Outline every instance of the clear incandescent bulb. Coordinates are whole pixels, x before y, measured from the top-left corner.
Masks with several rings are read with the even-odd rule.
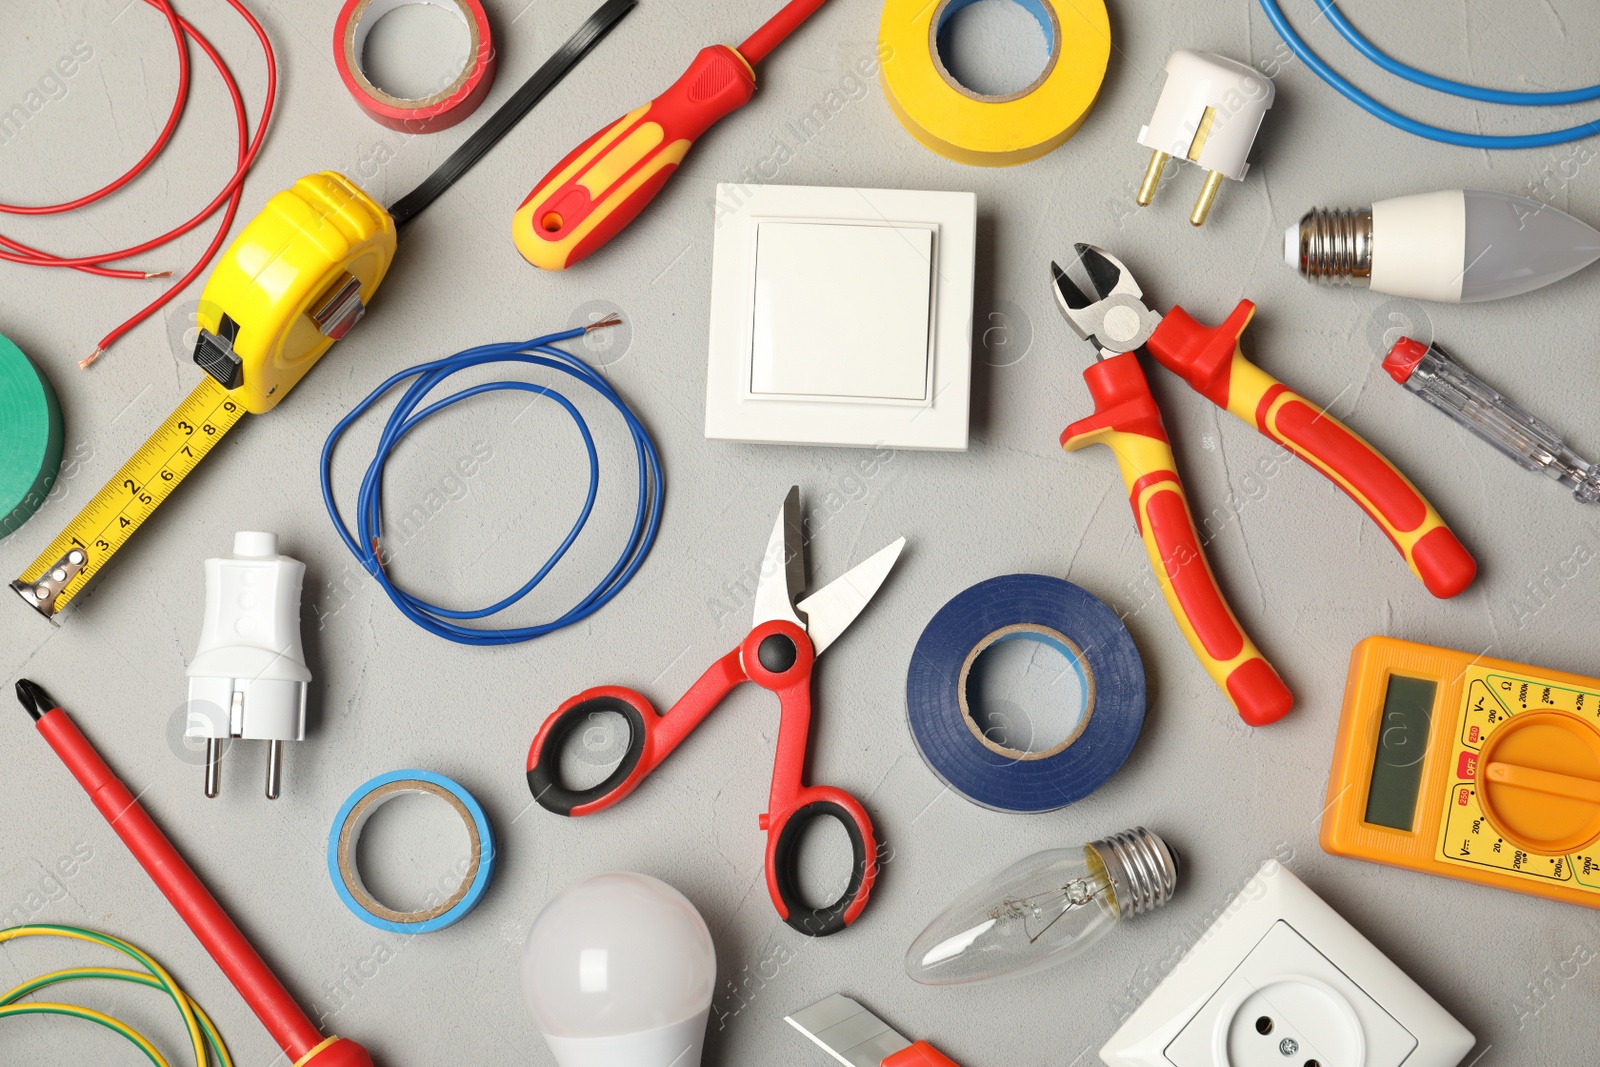
[[[905,957],[906,974],[920,983],[934,985],[964,983],[1035,972],[1075,957],[1105,936],[1120,920],[1164,905],[1176,887],[1177,857],[1159,836],[1140,827],[1075,848],[1044,851],[1027,857],[968,889],[918,936]]]
[[[611,873],[593,877],[568,888],[543,908],[530,933],[522,965],[523,992],[529,1009],[560,1067],[699,1067],[716,974],[715,950],[707,926],[693,904],[676,889],[657,879],[637,873]]]

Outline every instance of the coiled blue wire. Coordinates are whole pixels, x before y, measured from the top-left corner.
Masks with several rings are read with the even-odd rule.
[[[321,453],[321,485],[325,507],[347,547],[403,614],[427,631],[461,644],[494,645],[527,641],[583,620],[610,601],[636,573],[653,545],[659,528],[665,483],[656,447],[644,426],[608,382],[586,363],[553,345],[585,334],[580,327],[519,342],[484,345],[402,371],[384,381],[333,428]],[[480,609],[459,611],[431,604],[396,587],[379,561],[382,527],[382,484],[384,468],[396,444],[428,416],[475,395],[502,390],[526,391],[557,402],[570,416],[582,437],[588,458],[589,482],[585,503],[566,537],[534,575],[517,590],[496,603]],[[464,626],[459,622],[489,617],[517,603],[542,581],[573,545],[591,515],[598,491],[599,462],[592,434],[581,414],[567,397],[551,388],[522,381],[489,382],[466,388],[416,410],[418,404],[451,375],[470,368],[500,362],[529,364],[565,373],[600,394],[620,413],[630,432],[636,452],[639,489],[632,530],[614,565],[585,597],[551,622],[517,628],[495,629]],[[347,428],[393,387],[407,378],[414,378],[389,416],[358,493],[355,534],[347,526],[331,491],[331,466],[334,449]]]
[[[1425,124],[1394,111],[1361,90],[1329,66],[1291,27],[1276,0],[1259,0],[1264,11],[1289,48],[1321,78],[1348,99],[1389,124],[1417,136],[1452,145],[1484,149],[1514,149],[1537,148],[1567,143],[1600,133],[1600,120],[1546,133],[1523,135],[1490,135],[1466,133]],[[1415,84],[1456,97],[1509,106],[1556,106],[1600,99],[1600,84],[1581,89],[1551,92],[1519,92],[1492,89],[1449,80],[1419,70],[1386,55],[1356,30],[1336,6],[1336,0],[1316,0],[1321,13],[1355,49],[1382,69]]]

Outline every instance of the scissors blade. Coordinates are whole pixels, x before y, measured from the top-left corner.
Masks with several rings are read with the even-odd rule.
[[[795,596],[804,588],[805,573],[803,537],[800,523],[799,486],[792,486],[785,497],[763,557],[754,600],[754,625],[773,620],[787,620],[806,630],[806,624],[795,611]]]
[[[810,621],[808,632],[816,655],[820,655],[855,619],[878,590],[897,560],[905,544],[905,538],[901,537],[799,603],[798,607]]]

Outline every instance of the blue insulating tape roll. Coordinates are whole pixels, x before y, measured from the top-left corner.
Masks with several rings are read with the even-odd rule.
[[[339,810],[330,832],[327,854],[330,877],[340,898],[353,913],[374,927],[397,933],[425,933],[451,926],[475,908],[490,883],[496,853],[491,829],[482,807],[463,787],[443,775],[421,770],[397,770],[373,778],[354,791]],[[429,794],[445,800],[462,818],[472,845],[458,884],[453,890],[441,889],[431,894],[422,909],[401,913],[378,902],[364,887],[354,860],[361,829],[374,811],[390,799],[405,794]]]
[[[1081,799],[1106,782],[1123,765],[1141,729],[1146,705],[1145,675],[1139,653],[1125,625],[1105,603],[1074,584],[1045,575],[1017,574],[988,579],[960,593],[937,612],[917,641],[907,678],[907,710],[911,732],[925,762],[951,789],[980,806],[1007,812],[1047,812]],[[1028,637],[1055,645],[1073,665],[1086,694],[1085,708],[1075,732],[1064,743],[1043,752],[1024,752],[982,739],[964,704],[964,689],[973,660],[984,647],[1014,637]]]

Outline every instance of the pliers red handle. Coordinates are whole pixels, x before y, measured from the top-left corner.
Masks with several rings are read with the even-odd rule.
[[[1141,347],[1202,394],[1312,465],[1358,503],[1391,539],[1414,572],[1436,596],[1450,597],[1466,588],[1476,573],[1476,563],[1417,488],[1377,450],[1323,409],[1312,404],[1243,357],[1238,342],[1256,307],[1247,299],[1217,328],[1199,323],[1177,306],[1164,317],[1144,304],[1141,290],[1126,266],[1106,251],[1081,243],[1067,271],[1052,263],[1057,302],[1075,332],[1096,345],[1098,362],[1084,374],[1097,408],[1093,416],[1070,425],[1060,439],[1069,452],[1099,442],[1115,452],[1142,538],[1173,615],[1198,658],[1247,723],[1260,725],[1280,719],[1293,704],[1288,690],[1245,633],[1219,590],[1201,545],[1159,412],[1135,353]]]
[[[1435,597],[1450,598],[1466,589],[1476,575],[1476,562],[1425,497],[1395,465],[1347,426],[1242,356],[1238,340],[1256,311],[1253,302],[1242,299],[1227,319],[1217,327],[1204,326],[1175,304],[1144,345],[1151,356],[1216,404],[1309,463],[1360,505],[1393,543],[1410,568]]]

